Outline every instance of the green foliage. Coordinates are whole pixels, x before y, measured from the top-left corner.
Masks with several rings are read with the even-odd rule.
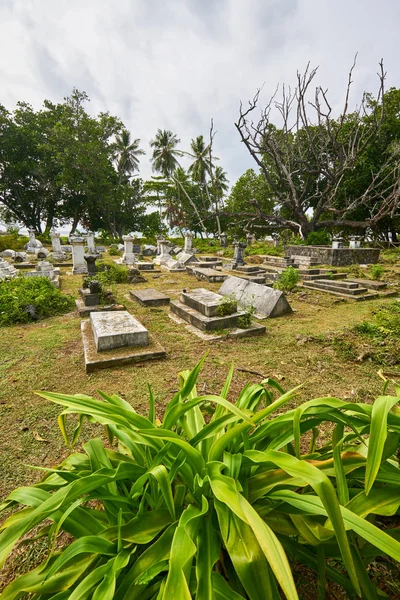
[[[21,236],[16,234],[6,234],[4,235],[0,235],[0,253],[7,249],[10,249],[18,251],[24,251],[24,246],[29,240],[29,238],[25,236]]]
[[[26,277],[20,276],[15,279],[5,282],[0,283],[0,325],[5,326],[17,323],[24,323],[68,312],[75,308],[74,299],[70,296],[62,294],[59,290],[55,288],[47,277]]]
[[[312,232],[308,235],[305,241],[306,245],[314,245],[318,246],[325,245],[329,245],[331,242],[331,236],[328,230],[321,229]]]
[[[198,395],[195,385],[203,360],[191,371],[180,372],[180,389],[166,406],[162,423],[156,419],[155,400],[151,392],[148,418],[140,415],[122,398],[101,393],[101,401],[83,395],[39,394],[64,408],[58,420],[64,438],[70,449],[76,444],[85,417],[106,427],[108,443],[95,438],[83,444],[83,451],[72,453],[55,469],[46,469],[42,482],[13,491],[1,507],[14,512],[4,521],[0,538],[0,560],[2,564],[22,538],[27,546],[39,535],[49,536],[50,554],[38,568],[18,577],[3,590],[2,599],[9,600],[29,594],[32,600],[75,598],[179,600],[222,598],[261,600],[298,599],[290,564],[293,560],[316,572],[321,592],[333,582],[351,596],[376,597],[376,586],[369,578],[368,565],[378,556],[400,561],[400,544],[396,530],[381,531],[374,523],[378,515],[393,516],[399,508],[400,475],[396,459],[399,444],[400,416],[394,409],[400,398],[388,395],[387,387],[374,404],[348,403],[332,397],[309,400],[292,409],[284,408],[294,397],[298,388],[285,393],[276,381],[268,379],[259,384],[247,384],[233,404],[226,400],[233,375],[233,366],[219,395]],[[67,547],[57,548],[56,538],[63,529],[74,539]],[[318,443],[319,431],[333,430],[332,441]],[[74,430],[68,422],[70,414],[80,415]]]
[[[257,241],[248,246],[245,250],[245,256],[258,255],[281,256],[284,254],[284,250],[283,246],[273,246],[270,242],[262,241]]]
[[[96,274],[95,279],[99,281],[103,285],[118,283],[126,283],[128,278],[128,273],[129,269],[126,267],[113,262],[113,263],[98,262],[96,266]]]
[[[362,323],[355,326],[354,330],[358,333],[369,335],[374,337],[385,338],[389,337],[393,338],[400,339],[400,303],[396,301],[386,305],[382,305],[376,308],[373,312],[372,320],[369,321],[365,320]]]
[[[217,312],[219,316],[226,316],[230,315],[236,311],[237,309],[237,303],[235,298],[230,296],[226,296],[221,300],[218,307]]]
[[[378,263],[371,266],[370,271],[372,279],[377,280],[381,279],[384,273],[384,269],[383,266]]]
[[[109,255],[112,256],[120,256],[121,254],[121,252],[117,249],[119,248],[111,247],[109,249]]]
[[[360,266],[356,264],[353,264],[348,267],[347,272],[351,277],[360,278],[365,278],[365,272]]]
[[[291,291],[295,288],[298,283],[300,279],[300,275],[298,270],[291,266],[285,268],[279,276],[273,287],[282,291],[287,292]]]

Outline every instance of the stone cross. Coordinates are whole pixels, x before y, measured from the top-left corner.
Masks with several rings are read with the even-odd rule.
[[[183,252],[187,254],[193,254],[192,245],[193,234],[191,233],[185,233],[184,238],[184,248]]]
[[[52,256],[53,260],[59,261],[63,261],[66,257],[65,253],[61,250],[60,233],[55,232],[51,232],[50,234],[52,246]]]
[[[28,244],[25,245],[25,249],[28,253],[33,254],[35,254],[38,248],[42,248],[42,243],[38,240],[36,240],[35,235],[35,230],[31,228],[31,229],[28,230],[29,234],[29,240]]]
[[[133,265],[136,264],[137,260],[136,256],[133,252],[133,243],[135,239],[134,237],[127,235],[122,238],[124,242],[124,252],[123,256],[121,260],[121,263],[129,265]]]
[[[87,274],[87,268],[84,257],[85,254],[84,249],[84,239],[80,237],[74,237],[71,241],[72,248],[73,270],[73,274]]]

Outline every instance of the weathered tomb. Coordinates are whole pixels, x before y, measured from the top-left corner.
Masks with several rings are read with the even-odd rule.
[[[179,301],[171,301],[170,306],[171,312],[179,318],[203,332],[212,332],[230,329],[238,335],[240,331],[242,335],[257,335],[265,333],[265,327],[258,325],[251,325],[245,329],[240,328],[240,319],[246,315],[246,311],[238,310],[234,302],[230,307],[231,311],[227,314],[220,310],[220,305],[224,303],[224,298],[220,295],[203,288],[200,288],[182,292]]]
[[[257,318],[276,318],[293,312],[283,292],[275,289],[234,276],[228,277],[219,290],[219,294],[236,299],[239,306],[244,307],[253,307],[255,311],[254,316]]]
[[[200,268],[195,265],[191,265],[186,269],[189,274],[193,275],[200,281],[206,281],[209,283],[217,283],[222,282],[229,276],[223,273],[215,268]]]
[[[158,359],[166,357],[166,353],[159,343],[151,338],[147,329],[132,315],[127,310],[119,311],[91,312],[90,318],[82,321],[81,326],[85,358],[86,371],[90,372],[98,369]]]
[[[315,260],[317,264],[328,264],[334,266],[347,266],[353,264],[374,264],[379,262],[380,248],[340,247],[340,241],[334,240],[339,243],[337,247],[321,246],[302,246],[298,245],[285,247],[286,254],[290,257],[296,256],[309,257]]]
[[[131,297],[143,306],[150,307],[157,307],[159,306],[168,305],[170,301],[170,297],[152,288],[144,288],[146,289],[131,290],[130,293]]]

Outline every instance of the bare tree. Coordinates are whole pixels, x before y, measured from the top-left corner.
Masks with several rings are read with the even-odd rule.
[[[382,59],[379,64],[379,88],[376,102],[368,102],[368,95],[364,94],[359,107],[349,113],[349,99],[356,57],[349,72],[343,108],[339,118],[334,118],[327,91],[318,85],[311,96],[309,92],[318,69],[310,69],[309,63],[303,74],[297,72],[297,85],[294,91],[283,86],[278,99],[279,87],[261,112],[258,122],[251,119],[259,104],[260,88],[245,110],[241,102],[239,118],[235,125],[243,142],[267,180],[275,201],[274,214],[265,214],[259,204],[254,201],[248,212],[237,213],[253,228],[270,225],[276,228],[287,228],[305,237],[312,231],[325,227],[344,227],[363,228],[372,227],[386,216],[393,216],[397,210],[400,198],[400,175],[398,162],[388,170],[386,164],[378,173],[371,173],[370,183],[359,197],[346,198],[340,187],[347,174],[356,167],[357,161],[373,137],[378,133],[383,118],[385,73]],[[353,220],[351,214],[362,205],[369,209],[365,220]],[[271,117],[273,107],[277,110],[280,126],[275,126]]]

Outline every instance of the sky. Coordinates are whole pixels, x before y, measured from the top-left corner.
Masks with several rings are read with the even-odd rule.
[[[141,160],[141,176],[147,179],[151,174],[149,143],[158,129],[169,129],[179,136],[182,150],[189,150],[190,140],[201,133],[208,138],[211,117],[217,132],[214,143],[214,151],[232,184],[247,168],[255,166],[234,126],[238,116],[240,100],[245,104],[262,85],[261,103],[266,102],[278,83],[295,86],[297,70],[303,70],[309,61],[313,67],[320,66],[315,83],[327,89],[333,107],[339,112],[343,103],[349,68],[358,52],[350,105],[355,106],[365,89],[375,94],[378,88],[377,72],[379,59],[384,58],[387,74],[386,87],[400,87],[399,33],[400,27],[400,0],[205,0],[0,0],[0,103],[12,111],[17,101],[26,101],[38,109],[46,98],[58,103],[71,93],[73,87],[86,91],[91,100],[87,108],[92,113],[108,111],[121,119],[147,153]]]

